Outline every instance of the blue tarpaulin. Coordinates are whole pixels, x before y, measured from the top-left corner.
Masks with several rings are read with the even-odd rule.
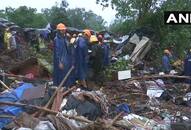
[[[29,83],[23,83],[23,84],[14,90],[7,92],[2,93],[0,96],[0,102],[15,102],[20,101],[21,98],[25,90],[26,90],[33,87],[33,85]],[[0,115],[6,115],[15,116],[19,116],[23,111],[23,109],[19,107],[11,106],[1,106],[0,109]],[[11,122],[13,120],[10,118],[0,118],[0,128],[2,128]]]
[[[121,113],[119,112],[131,113],[131,110],[129,105],[125,103],[117,105],[116,110],[116,112]]]

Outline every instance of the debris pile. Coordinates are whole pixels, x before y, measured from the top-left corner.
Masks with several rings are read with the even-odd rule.
[[[56,88],[55,94],[50,94],[50,90],[54,90],[54,87],[50,85],[40,86],[35,86],[29,83],[20,82],[11,86],[13,87],[2,92],[0,97],[1,115],[1,128],[14,129],[12,128],[21,129],[34,129],[36,130],[41,129],[60,130],[64,129],[73,130],[91,130],[122,129],[160,129],[167,130],[171,128],[177,128],[179,124],[183,126],[188,125],[191,118],[190,109],[190,105],[191,97],[189,92],[189,88],[187,84],[177,83],[164,79],[131,80],[124,81],[115,81],[106,83],[103,87],[96,88],[97,90],[88,91],[76,86],[68,90],[65,90],[61,87]]]
[[[52,74],[53,70],[52,65],[52,50],[53,46],[50,34],[54,36],[54,31],[47,29],[40,29],[26,28],[20,32],[24,32],[26,44],[21,44],[21,48],[27,47],[18,56],[14,51],[14,49],[1,52],[0,61],[0,93],[0,129],[36,130],[124,130],[128,129],[133,130],[148,130],[191,129],[190,123],[191,119],[191,113],[190,109],[191,103],[190,85],[182,83],[184,79],[191,80],[189,76],[168,75],[164,74],[160,75],[152,75],[155,69],[149,66],[148,67],[141,63],[153,44],[153,36],[142,31],[137,31],[133,32],[128,35],[121,37],[121,40],[114,40],[112,34],[106,31],[99,32],[103,35],[105,42],[109,43],[113,51],[109,58],[111,59],[111,65],[99,66],[97,62],[93,62],[94,66],[98,68],[99,72],[94,70],[93,80],[101,78],[99,74],[103,74],[106,78],[103,84],[98,82],[95,86],[91,79],[87,84],[88,88],[77,82],[68,88],[64,88],[63,86],[67,79],[73,71],[74,66],[69,69],[62,81],[58,86],[54,86],[52,82]],[[71,34],[80,33],[83,31],[69,27],[68,30]],[[89,52],[93,55],[93,48],[90,44]],[[96,38],[97,32],[91,30],[92,33]],[[0,19],[0,23],[4,20]],[[0,24],[4,28],[4,24]]]

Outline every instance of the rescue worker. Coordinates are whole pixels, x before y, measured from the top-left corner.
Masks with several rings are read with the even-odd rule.
[[[16,49],[17,48],[16,37],[16,31],[12,31],[10,39],[10,48],[12,49]]]
[[[98,81],[100,78],[100,76],[99,76],[103,69],[103,51],[102,46],[98,44],[98,38],[94,35],[92,35],[90,39],[91,45],[91,51],[92,51],[89,58],[90,67],[92,70],[92,74],[90,78],[95,81]]]
[[[53,80],[53,84],[57,86],[60,84],[63,79],[70,68],[71,67],[71,63],[69,57],[70,59],[68,45],[69,43],[67,39],[66,32],[66,27],[63,23],[59,23],[57,26],[57,31],[58,31],[54,40],[54,65]],[[70,77],[69,77],[64,85],[67,89],[70,85]]]
[[[191,49],[190,49],[187,54],[185,59],[184,60],[184,75],[187,76],[191,76]],[[186,80],[187,83],[191,85],[191,80],[187,79],[189,80]],[[191,86],[190,85],[190,87],[191,87]]]
[[[87,76],[88,62],[88,46],[89,40],[91,36],[91,32],[87,29],[84,29],[86,30],[83,30],[83,34],[82,36],[78,36],[77,40],[75,44],[76,44],[75,47],[76,45],[75,52],[75,74],[76,78],[79,82],[79,84],[86,88],[87,88],[86,80]]]
[[[9,28],[7,28],[4,33],[4,48],[8,49],[12,48],[10,46],[10,40],[11,36],[12,36]]]
[[[162,58],[162,68],[164,73],[169,74],[172,68],[171,66],[170,59],[170,55],[171,55],[169,50],[165,49],[164,52],[164,54]]]
[[[100,45],[101,45],[103,50],[103,65],[104,67],[108,66],[110,61],[109,60],[109,46],[105,43],[102,41],[104,40],[102,35],[98,35],[99,46]]]

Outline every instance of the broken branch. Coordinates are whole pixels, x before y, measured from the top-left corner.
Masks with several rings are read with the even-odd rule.
[[[0,82],[4,88],[10,90],[10,89],[4,82],[0,80]]]
[[[74,66],[72,66],[69,70],[60,84],[51,97],[49,101],[45,106],[45,108],[49,108],[50,106],[53,102],[55,97],[60,89],[66,81],[69,76],[74,68]],[[72,88],[66,91],[64,95],[64,96],[67,95],[67,94],[75,89],[76,89],[76,87],[72,87]],[[42,113],[39,115],[43,115],[45,113]]]
[[[7,105],[21,107],[29,107],[40,110],[46,112],[47,112],[54,115],[59,114],[57,113],[59,112],[55,111],[45,108],[33,105],[29,105],[21,103],[6,102],[0,102],[0,105]],[[87,119],[82,118],[77,116],[70,116],[66,114],[62,114],[64,117],[72,119],[83,122],[87,123],[91,123],[93,122]]]

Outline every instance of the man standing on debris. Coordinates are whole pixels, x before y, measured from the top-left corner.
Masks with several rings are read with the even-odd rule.
[[[99,46],[100,45],[101,45],[103,50],[103,66],[105,67],[109,65],[109,47],[106,43],[105,44],[103,40],[104,40],[102,35],[98,35]]]
[[[171,68],[170,59],[170,51],[166,49],[164,50],[164,54],[162,58],[162,64],[163,72],[167,74],[169,74],[171,70],[172,66]]]
[[[61,23],[60,22],[57,26],[57,31],[58,31],[54,40],[54,66],[53,81],[54,85],[58,86],[60,84],[67,72],[70,68],[71,67],[69,63],[70,59],[69,58],[69,54],[68,50],[69,52],[67,45],[68,43],[66,33],[66,29],[67,29],[65,25]],[[64,86],[68,87],[65,85],[68,83],[64,84]]]
[[[81,86],[82,84],[82,86],[87,88],[86,80],[88,65],[87,66],[88,60],[88,46],[89,40],[91,36],[91,34],[90,30],[86,29],[84,30],[83,31],[83,35],[78,37],[77,42],[76,40],[75,56],[75,74],[77,81],[78,79]]]
[[[6,28],[6,29],[4,33],[4,48],[9,49],[10,49],[10,43],[11,33],[9,28]]]

